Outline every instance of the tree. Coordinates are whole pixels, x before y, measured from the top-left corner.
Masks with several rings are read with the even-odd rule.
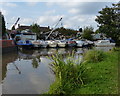
[[[119,28],[120,24],[120,2],[116,4],[115,5],[114,3],[112,7],[109,7],[107,6],[100,11],[99,12],[100,15],[98,16],[97,17],[95,20],[99,25],[99,32],[102,33],[106,34],[107,37],[111,37],[112,39],[116,41],[116,43],[118,43],[119,45],[120,41],[120,26]]]
[[[2,31],[2,36],[4,36],[6,32],[6,29],[4,17],[0,11],[0,28],[1,26],[0,31]]]
[[[31,31],[37,34],[38,37],[40,37],[40,26],[36,23],[34,24],[32,24],[31,27]]]
[[[76,30],[71,29],[67,29],[63,27],[59,28],[58,28],[53,31],[57,31],[66,36],[75,36],[76,34]]]
[[[92,34],[94,31],[93,32],[93,27],[85,27],[83,31],[82,38],[90,40],[93,40]]]

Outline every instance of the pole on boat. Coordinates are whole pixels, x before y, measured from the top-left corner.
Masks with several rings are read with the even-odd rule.
[[[54,30],[54,29],[50,32],[50,34],[46,37],[46,41],[47,40]],[[61,17],[60,19],[56,25],[55,24],[55,28],[54,26],[55,29],[59,23],[62,19]]]

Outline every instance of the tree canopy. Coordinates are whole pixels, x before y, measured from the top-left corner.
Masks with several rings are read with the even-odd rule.
[[[59,28],[58,28],[53,31],[57,31],[66,36],[75,36],[76,34],[76,30],[71,29],[67,29],[63,27]]]
[[[32,24],[31,27],[31,31],[37,34],[41,33],[40,32],[40,26],[36,23],[34,24]]]
[[[90,40],[93,40],[92,34],[94,31],[93,32],[93,27],[88,27],[88,26],[84,28],[83,31],[82,38]]]
[[[31,31],[34,33],[36,33],[38,39],[40,36],[40,26],[36,23],[34,24],[32,24],[31,27]]]
[[[107,37],[110,37],[115,40],[117,44],[120,44],[120,26],[119,28],[120,24],[120,2],[116,3],[118,4],[112,4],[112,7],[109,7],[107,6],[100,11],[99,12],[100,15],[98,16],[97,17],[95,20],[99,25],[99,29],[98,29],[100,33],[102,33],[106,34]]]

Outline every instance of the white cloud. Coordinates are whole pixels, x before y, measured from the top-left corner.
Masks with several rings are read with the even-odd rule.
[[[22,18],[19,23],[22,24],[30,24],[34,22],[35,21],[31,18]]]
[[[66,17],[63,21],[63,23],[64,27],[69,28],[74,28],[74,29],[78,28],[78,26],[82,27],[83,28],[85,26],[93,26],[96,30],[97,28],[97,23],[95,21],[95,17],[98,13],[98,11],[103,10],[101,9],[107,5],[108,5],[108,6],[112,4],[111,2],[104,2],[106,1],[102,2],[100,1],[96,3],[97,2],[86,2],[82,1],[84,2],[49,2],[45,4],[49,7],[51,6],[55,6],[55,5],[59,7],[57,8],[61,7],[60,8],[65,10],[67,14],[65,14],[66,16],[64,17]]]
[[[96,30],[96,26],[95,17],[94,15],[88,15],[90,16],[86,15],[76,15],[78,16],[73,16],[68,18],[64,20],[63,25],[65,28],[69,28],[78,29],[78,27],[82,27],[83,28],[85,26],[93,26]]]
[[[61,6],[65,8],[75,7],[79,5],[81,3],[79,2],[73,2],[69,1],[71,2],[46,2],[47,7],[48,6],[52,6],[56,5]]]
[[[6,6],[11,7],[17,7],[17,4],[13,3],[5,3]]]
[[[20,20],[19,20],[17,25],[16,26],[17,29],[18,25],[18,24],[23,25],[31,25],[34,21],[34,19],[30,18],[20,18]],[[7,24],[7,28],[11,29],[13,25],[16,21],[18,18],[18,17],[13,16],[13,17],[9,19],[5,22],[9,23]]]
[[[49,26],[53,27],[54,23],[55,25],[61,17],[66,17],[63,15],[56,15],[54,16],[50,15],[52,16],[46,15],[42,16],[40,16],[37,21],[38,24],[44,26]]]
[[[26,3],[30,6],[35,6],[38,2],[28,2]]]
[[[0,8],[0,10],[4,16],[8,15],[8,11],[2,8]]]
[[[57,11],[55,10],[51,10],[44,13],[46,15],[52,15]]]
[[[79,9],[73,8],[68,11],[68,12],[72,14],[76,14],[80,11],[78,10]]]
[[[9,2],[0,2],[0,5],[8,7],[17,7],[17,4]]]
[[[0,2],[83,2],[83,0],[0,0]],[[97,0],[84,0],[84,2],[118,2],[120,0],[99,0],[101,1]]]

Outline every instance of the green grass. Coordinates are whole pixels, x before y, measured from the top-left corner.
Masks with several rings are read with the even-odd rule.
[[[99,62],[105,59],[105,57],[106,57],[104,52],[100,50],[97,50],[93,49],[95,50],[90,50],[86,53],[84,55],[84,61],[91,62]]]
[[[88,70],[87,69],[86,74],[90,75],[87,78],[86,84],[82,86],[82,87],[78,89],[74,92],[72,93],[77,94],[117,94],[118,92],[118,65],[119,61],[118,56],[119,52],[107,52],[109,53],[104,53],[106,54],[106,58],[103,61],[95,63],[87,63],[86,66]]]
[[[53,56],[52,60],[53,58],[52,68],[54,71],[56,75],[56,79],[54,83],[50,86],[50,90],[49,90],[48,94],[117,94],[118,92],[118,72],[119,56],[118,58],[120,51],[115,49],[109,52],[105,52],[94,50],[89,51],[85,54],[84,59],[84,60],[82,63],[76,64],[76,62],[73,58],[72,60],[73,57],[69,56],[65,63],[62,57],[63,56],[56,55],[58,56]]]

